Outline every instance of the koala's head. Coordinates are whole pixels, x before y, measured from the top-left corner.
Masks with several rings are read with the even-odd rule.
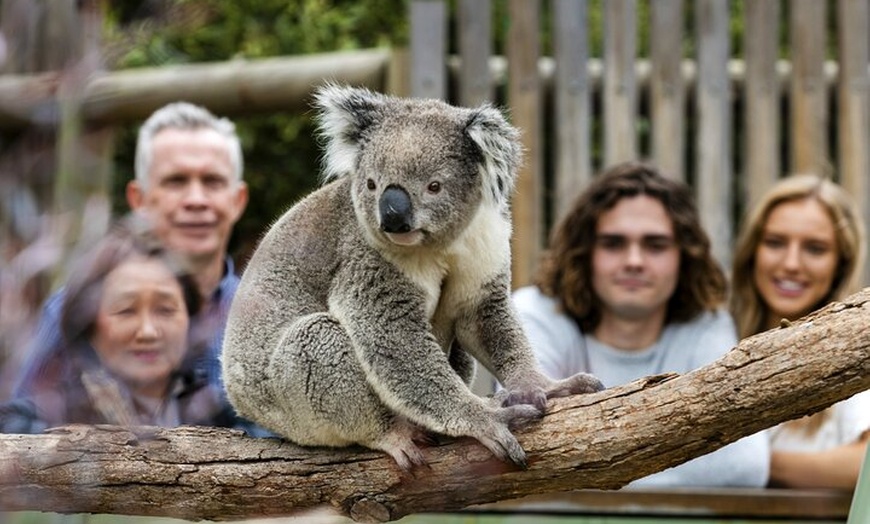
[[[491,206],[506,214],[521,156],[518,131],[508,123],[499,111],[488,105],[472,109],[455,107],[436,100],[405,99],[386,96],[363,89],[328,85],[316,91],[316,103],[321,136],[326,139],[324,171],[326,181],[345,176],[351,177],[352,196],[357,216],[373,239],[399,246],[436,245],[451,242],[464,229],[481,206]]]

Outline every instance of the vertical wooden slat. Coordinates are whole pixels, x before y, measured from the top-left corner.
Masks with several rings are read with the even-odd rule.
[[[605,40],[604,51],[604,82],[603,86],[604,100],[604,164],[608,166],[621,161],[637,159],[637,141],[635,124],[637,103],[635,65],[637,30],[636,14],[637,4],[636,0],[610,0],[601,4],[604,11]]]
[[[575,198],[592,178],[591,145],[591,88],[587,77],[588,45],[587,0],[555,0],[552,5],[554,52],[556,65],[554,82],[556,155],[555,168],[554,214],[557,219],[566,213]]]
[[[744,186],[750,202],[756,202],[781,175],[780,156],[780,93],[776,67],[778,55],[778,24],[780,15],[779,0],[756,0],[745,4],[745,34],[744,59],[746,64],[744,129],[746,160],[744,175]]]
[[[459,104],[470,107],[477,106],[492,99],[492,84],[490,76],[489,63],[492,48],[491,13],[491,0],[459,0],[458,28],[459,50],[461,58],[461,64],[459,70]]]
[[[697,0],[695,6],[698,52],[697,113],[699,118],[697,140],[697,164],[695,185],[702,222],[711,239],[714,255],[725,268],[730,267],[732,236],[731,195],[732,177],[732,148],[730,139],[731,121],[731,108],[729,98],[729,80],[727,72],[727,63],[729,56],[729,4],[723,0]]]
[[[680,180],[685,180],[685,88],[681,70],[683,53],[682,49],[683,25],[683,0],[658,0],[650,3],[651,13],[651,77],[650,81],[652,129],[652,159],[664,172]]]
[[[489,59],[492,52],[491,9],[491,0],[458,0],[458,25],[457,32],[459,53],[461,59],[458,78],[459,104],[468,107],[475,107],[493,99],[493,90],[489,66]],[[495,378],[482,364],[477,369],[471,388],[477,394],[484,396],[494,392]]]
[[[446,99],[447,87],[446,63],[447,39],[447,12],[445,0],[412,0],[410,4],[410,14],[411,36],[410,40],[411,56],[410,72],[411,70],[410,88],[412,97]]]
[[[838,41],[840,68],[840,76],[838,80],[838,150],[841,182],[862,208],[865,227],[870,231],[870,140],[870,83],[868,39],[870,32],[870,17],[867,0],[839,0],[837,8]],[[863,285],[870,285],[870,263],[865,268]]]
[[[792,74],[790,108],[791,116],[791,172],[812,172],[820,174],[831,174],[831,165],[827,144],[828,115],[827,106],[827,88],[824,76],[826,17],[826,3],[815,0],[792,0],[789,5],[790,15],[790,40],[792,67]]]
[[[510,27],[508,33],[507,53],[509,62],[508,97],[514,124],[522,131],[522,144],[526,154],[524,163],[519,173],[512,209],[513,213],[514,234],[512,246],[513,264],[513,283],[515,287],[529,284],[536,266],[543,242],[542,184],[543,186],[541,140],[542,91],[538,67],[540,48],[539,0],[509,0]]]

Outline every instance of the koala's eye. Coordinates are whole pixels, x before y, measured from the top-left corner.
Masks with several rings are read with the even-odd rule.
[[[440,192],[441,188],[442,188],[441,183],[437,181],[433,181],[428,184],[427,189],[430,193],[436,193]]]
[[[374,190],[376,187],[376,185],[373,179],[367,179],[366,184],[368,190]]]

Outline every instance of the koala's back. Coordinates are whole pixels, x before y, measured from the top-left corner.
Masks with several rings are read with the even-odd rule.
[[[242,416],[251,417],[251,411],[283,401],[274,397],[274,390],[266,386],[276,369],[275,354],[285,327],[301,316],[327,311],[329,287],[340,262],[339,252],[342,248],[342,232],[357,226],[347,194],[347,180],[338,180],[315,191],[293,206],[275,222],[260,242],[243,274],[229,313],[222,355],[223,371],[230,399]]]

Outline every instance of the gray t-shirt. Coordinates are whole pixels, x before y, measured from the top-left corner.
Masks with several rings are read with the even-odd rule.
[[[560,311],[558,301],[543,294],[536,286],[518,289],[512,297],[521,322],[544,372],[552,378],[565,378],[579,372],[593,373],[608,387],[624,384],[646,376],[669,372],[686,373],[717,360],[738,343],[733,318],[724,310],[702,313],[690,322],[667,324],[658,341],[649,348],[633,351],[626,351],[613,348],[582,332],[576,322]],[[719,486],[764,487],[767,483],[769,472],[769,441],[762,432],[742,439],[711,453],[678,466],[635,481],[628,487],[667,487]]]

